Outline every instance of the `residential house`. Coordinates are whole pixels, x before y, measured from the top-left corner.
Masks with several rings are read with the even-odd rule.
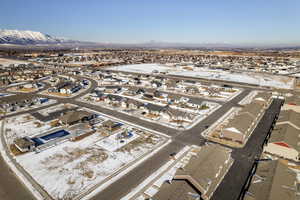
[[[62,124],[67,125],[74,125],[74,124],[86,121],[93,119],[96,115],[86,111],[82,110],[76,110],[74,111],[70,111],[66,113],[60,117],[59,116],[59,120]]]
[[[233,119],[229,121],[229,123],[225,125],[221,132],[221,137],[223,138],[230,139],[230,140],[242,143],[244,143],[247,138],[251,134],[253,126],[254,126],[255,122],[253,117],[247,113],[240,113],[242,114],[237,114]]]
[[[295,171],[290,169],[287,165],[283,163],[279,160],[263,160],[259,162],[255,174],[252,179],[250,186],[243,200],[295,200],[299,198],[298,193],[297,179],[297,175]]]
[[[34,141],[33,141],[28,137],[24,137],[22,138],[18,138],[14,140],[14,144],[19,151],[24,152],[33,151],[35,147],[35,145]]]
[[[102,127],[103,127],[108,130],[111,131],[118,129],[124,124],[116,122],[115,122],[111,120],[107,120],[102,123]]]
[[[243,143],[247,141],[259,120],[263,113],[265,109],[264,105],[253,101],[249,104],[246,104],[238,113],[233,116],[226,125],[222,128],[220,136],[226,139],[227,139],[238,142]]]
[[[196,152],[185,166],[177,170],[172,180],[164,183],[160,189],[152,198],[156,200],[165,200],[169,199],[176,200],[190,199],[193,197],[197,197],[206,200],[210,199],[214,192],[217,188],[230,168],[233,162],[231,155],[231,150],[222,146],[214,144],[208,144],[201,147],[200,151]]]
[[[199,91],[198,87],[194,86],[188,86],[186,87],[185,88],[185,92],[189,94],[194,94],[199,93]]]
[[[281,124],[289,124],[299,130],[300,130],[300,113],[297,112],[293,110],[283,110],[281,111],[276,124],[278,125]]]
[[[298,163],[300,156],[299,158],[300,146],[300,130],[295,128],[295,127],[287,123],[283,124],[276,124],[276,125],[271,134],[271,136],[268,141],[268,143],[264,148],[264,152],[282,158],[297,161]]]

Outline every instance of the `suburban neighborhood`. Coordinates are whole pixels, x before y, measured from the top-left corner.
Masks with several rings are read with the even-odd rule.
[[[68,54],[56,57],[52,55],[34,58],[28,55],[26,63],[5,65],[1,67],[2,82],[0,94],[1,110],[1,154],[14,173],[28,189],[36,199],[62,200],[77,199],[167,200],[212,199],[266,200],[299,199],[299,169],[300,98],[299,81],[297,77],[285,75],[272,71],[259,84],[248,78],[250,73],[258,73],[254,76],[259,80],[262,72],[240,72],[231,67],[230,78],[225,80],[222,76],[198,76],[198,72],[191,74],[186,72],[197,71],[203,73],[228,72],[224,67],[230,66],[223,57],[221,63],[218,56],[210,57],[206,55],[199,57],[202,61],[191,56],[188,63],[182,61],[189,56],[179,56],[180,62],[173,56],[156,58],[156,54],[132,52],[126,63],[122,62],[124,56],[121,51],[89,55],[85,53]],[[264,65],[264,71],[283,65],[282,62],[270,60],[270,65]],[[298,66],[285,59],[285,64],[289,63],[288,73],[296,71]],[[151,57],[151,63],[141,60],[140,56]],[[247,61],[237,57],[234,65],[239,66],[240,62]],[[241,78],[236,80],[235,73]],[[63,71],[60,65],[65,65]],[[263,68],[257,64],[256,68]],[[225,193],[229,189],[232,193]]]

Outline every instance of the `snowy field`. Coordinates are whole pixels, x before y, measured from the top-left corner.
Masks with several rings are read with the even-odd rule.
[[[129,152],[125,151],[113,151],[105,150],[95,144],[95,138],[91,136],[79,142],[71,142],[69,141],[50,149],[37,154],[35,153],[28,153],[17,157],[17,161],[32,175],[35,180],[45,188],[54,199],[72,199],[84,191],[88,190],[95,185],[105,181],[117,171],[123,168],[133,161],[144,155],[152,149],[155,145],[142,144],[138,147]]]
[[[128,138],[124,138],[122,143],[117,139],[118,133],[115,133],[96,143],[96,145],[106,150],[110,151],[114,151],[120,148],[121,148],[131,142],[135,140],[139,137],[139,135],[134,133],[133,136],[132,136]]]
[[[83,194],[87,194],[104,184],[108,183],[116,174],[121,173],[134,163],[151,153],[154,149],[158,148],[165,143],[167,139],[159,135],[124,124],[121,129],[110,134],[103,134],[102,129],[97,129],[96,132],[78,141],[67,141],[51,148],[42,151],[38,153],[31,152],[16,156],[16,160],[55,200],[64,200],[75,199]],[[8,130],[6,139],[8,144],[12,144],[14,138],[26,136],[33,136],[42,133],[51,129],[49,124],[38,125],[37,122],[42,123],[27,115],[20,115],[20,116],[9,118],[5,127]],[[125,130],[130,130],[131,135],[128,137],[120,137],[120,133]],[[109,118],[102,116],[107,120]]]
[[[110,70],[114,70],[126,72],[146,73],[152,73],[156,70],[160,73],[171,72],[169,71],[176,70],[176,68],[173,68],[165,65],[155,64],[134,64],[132,65],[125,65],[114,67],[109,68]]]
[[[245,72],[239,73],[235,72],[231,72],[220,70],[214,70],[206,68],[200,68],[192,67],[192,70],[187,70],[180,66],[175,67],[175,66],[162,65],[156,64],[137,64],[133,65],[128,65],[113,67],[108,69],[128,72],[145,73],[147,74],[155,72],[160,73],[165,73],[170,75],[174,75],[191,77],[208,79],[215,80],[221,80],[234,82],[251,84],[255,84],[263,86],[273,87],[287,89],[292,89],[294,86],[294,79],[289,77],[272,75],[255,73],[251,72]]]
[[[36,119],[32,116],[29,114],[22,114],[24,115],[19,115],[15,117],[8,118],[7,120],[6,127],[5,125],[7,132],[6,136],[7,142],[8,144],[12,144],[14,140],[14,139],[27,136],[32,136],[51,130],[51,128],[50,123],[44,123]]]
[[[262,86],[274,87],[278,88],[291,89],[294,87],[294,79],[292,78],[281,76],[270,75],[254,73],[232,73],[225,71],[218,70],[214,70],[206,69],[208,70],[187,71],[171,72],[170,75],[176,75],[202,78],[216,80],[221,80],[235,82],[251,84],[256,84]]]
[[[16,64],[14,65],[22,64],[26,64],[29,62],[19,60],[15,60],[11,59],[0,58],[0,65],[5,66],[3,67],[7,67],[11,64]]]

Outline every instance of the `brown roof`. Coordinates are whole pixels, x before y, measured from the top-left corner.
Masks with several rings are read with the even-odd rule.
[[[114,122],[111,120],[106,120],[108,121],[104,121],[102,124],[103,127],[113,127],[115,123],[116,122]]]
[[[233,119],[229,121],[229,122],[224,128],[224,129],[229,128],[236,128],[239,132],[240,130],[241,134],[246,134],[248,129],[251,125],[253,123],[254,119],[249,113],[241,113],[243,114],[239,114],[235,115]]]
[[[284,142],[290,146],[298,151],[300,151],[300,147],[298,143],[300,142],[300,138],[299,137],[300,131],[289,124],[278,124],[280,125],[276,125],[272,132],[271,136],[269,140],[270,143],[277,142]]]
[[[27,148],[32,145],[34,145],[34,142],[26,138],[18,138],[14,140],[14,144],[23,149],[23,148]]]
[[[278,160],[270,160],[268,161],[261,161],[258,166],[256,173],[253,178],[250,187],[246,196],[253,197],[247,199],[260,200],[296,200],[296,183],[297,179],[296,177],[296,173],[283,164]]]
[[[289,122],[293,124],[299,128],[300,128],[300,113],[296,112],[292,110],[282,110],[280,113],[280,114],[278,118],[277,122]]]
[[[268,101],[272,96],[272,94],[267,92],[259,92],[254,98],[254,99],[261,98],[265,100],[266,101]]]
[[[196,156],[194,156],[191,158],[189,163],[185,166],[183,170],[177,170],[175,176],[187,175],[193,178],[205,191],[202,195],[211,196],[217,187],[219,183],[222,179],[231,164],[230,160],[232,160],[231,155],[231,150],[222,146],[213,144],[209,144],[204,146],[203,146]]]
[[[243,113],[246,112],[250,114],[255,118],[256,118],[263,108],[263,105],[253,102],[249,104],[246,104],[239,113]]]
[[[198,194],[197,190],[196,190],[190,185],[185,181],[172,181],[170,185],[170,183],[165,183],[161,186],[159,191],[154,195],[152,199],[155,200],[186,200],[192,197],[192,194]]]
[[[80,110],[78,111],[70,111],[65,114],[59,118],[64,124],[68,124],[79,121],[80,120],[91,115],[92,114],[86,111]]]

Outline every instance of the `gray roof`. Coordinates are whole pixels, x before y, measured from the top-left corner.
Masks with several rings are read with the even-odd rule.
[[[164,110],[164,108],[165,107],[161,106],[155,104],[147,103],[148,104],[144,104],[144,107],[148,109],[150,111],[156,112],[160,112]]]

